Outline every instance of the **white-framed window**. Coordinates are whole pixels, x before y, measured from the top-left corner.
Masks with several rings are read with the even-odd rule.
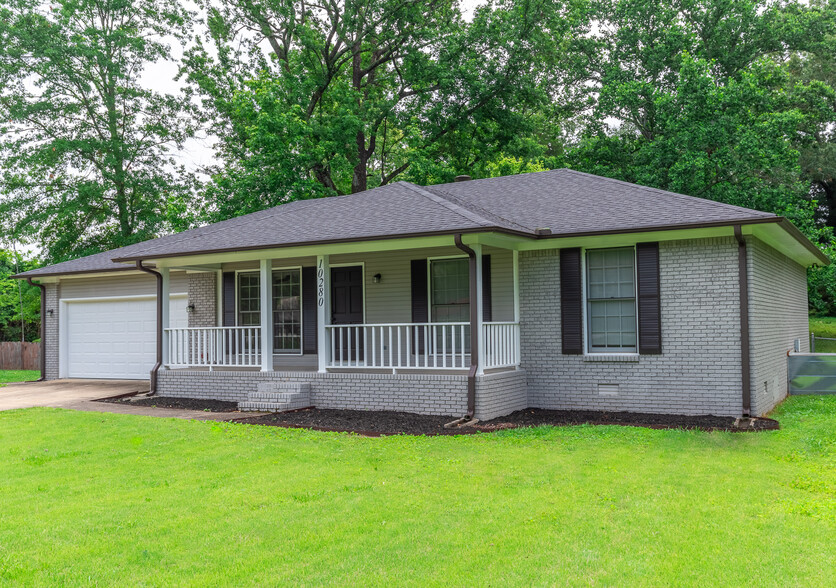
[[[273,270],[271,296],[273,309],[273,353],[302,353],[301,268]],[[237,326],[260,326],[260,272],[238,272],[237,295]]]
[[[273,327],[274,352],[283,353],[301,353],[302,348],[301,269],[283,269],[273,271],[272,278],[272,293],[274,329]]]
[[[468,258],[443,258],[441,259],[430,259],[429,263],[430,281],[430,319],[432,323],[453,322],[469,322],[470,314],[469,266]]]
[[[586,278],[587,352],[592,353],[637,353],[637,324],[635,251],[634,247],[615,248],[586,250]]]
[[[237,296],[238,294],[237,313],[237,326],[260,326],[260,274],[257,272],[238,273]]]
[[[467,257],[456,257],[452,258],[428,259],[429,282],[430,322],[435,323],[453,323],[470,322],[470,290],[469,261]],[[452,329],[447,329],[446,334],[446,343],[442,336],[444,331],[437,330],[434,345],[439,349],[443,348],[452,349],[454,344],[461,347],[462,343]],[[471,348],[470,328],[466,328],[464,332],[464,348],[468,353]]]

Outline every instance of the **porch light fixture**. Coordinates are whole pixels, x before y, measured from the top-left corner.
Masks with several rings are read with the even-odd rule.
[[[54,314],[54,310],[52,309],[48,309],[47,312],[48,315],[51,316]]]
[[[382,277],[380,273],[378,273],[373,276],[373,282],[376,283],[380,283],[382,279]]]
[[[189,303],[186,308],[186,309],[188,313],[192,313],[195,311],[195,307],[194,303],[190,302]]]

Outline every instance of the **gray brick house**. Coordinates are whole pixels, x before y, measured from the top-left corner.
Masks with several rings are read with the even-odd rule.
[[[384,409],[491,419],[526,407],[730,415],[763,415],[786,395],[786,354],[798,339],[807,346],[806,267],[828,261],[788,220],[770,214],[565,170],[422,187],[402,182],[348,196],[296,202],[200,228],[20,274],[44,288],[45,378],[151,378],[157,394],[235,400],[245,408],[282,409],[313,405],[325,408]]]

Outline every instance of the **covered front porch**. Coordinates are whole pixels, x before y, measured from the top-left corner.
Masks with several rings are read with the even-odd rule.
[[[520,359],[518,255],[513,248],[478,242],[480,236],[474,235],[457,246],[452,236],[381,243],[334,245],[330,252],[317,251],[315,255],[296,255],[294,250],[267,257],[262,252],[216,254],[197,261],[157,260],[165,292],[172,269],[189,271],[189,326],[173,326],[163,308],[163,370],[305,373],[466,374],[472,370],[476,376],[519,368]]]

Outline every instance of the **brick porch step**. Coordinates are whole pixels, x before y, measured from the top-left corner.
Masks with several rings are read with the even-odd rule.
[[[257,391],[249,393],[247,400],[238,403],[239,411],[280,412],[305,408],[311,406],[310,395],[310,384],[297,382],[263,382],[258,384]]]

